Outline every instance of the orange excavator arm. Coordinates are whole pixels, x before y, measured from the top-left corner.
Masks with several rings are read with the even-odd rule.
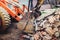
[[[24,13],[22,9],[16,6],[14,6],[14,9],[17,15],[19,12],[19,14],[23,14],[24,16]]]
[[[18,0],[12,0],[15,2],[19,3]]]
[[[11,16],[18,21],[20,21],[21,18],[14,12],[3,3],[0,1],[0,6],[4,8],[9,14]]]
[[[23,13],[25,9],[28,11],[28,7],[27,6],[23,4]]]
[[[0,1],[6,5],[7,5],[6,0],[0,0]]]

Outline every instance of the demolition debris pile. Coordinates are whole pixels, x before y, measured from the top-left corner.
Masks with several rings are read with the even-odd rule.
[[[59,39],[56,39],[60,37],[60,9],[57,9],[57,10],[50,15],[49,15],[45,17],[41,20],[39,21],[40,20],[36,20],[40,22],[37,22],[38,27],[39,29],[38,28],[39,32],[38,30],[37,33],[33,36],[35,40],[39,40],[37,39],[42,40],[46,40],[44,39],[49,40],[54,40],[52,39],[57,40]],[[48,14],[49,14],[49,13],[48,12]]]
[[[60,37],[60,8],[57,8],[57,9],[47,9],[47,10],[45,10],[43,12],[41,11],[42,15],[36,19],[35,21],[33,20],[33,21],[32,20],[28,22],[28,24],[26,25],[26,21],[22,21],[18,23],[18,25],[17,25],[20,31],[22,31],[23,30],[23,32],[27,33],[28,35],[27,35],[27,39],[29,35],[30,38],[29,39],[34,40],[35,39],[35,40],[45,40],[46,39],[46,40],[55,40],[55,39],[58,40],[58,38]],[[26,25],[25,27],[24,25]],[[31,35],[32,37],[30,37]],[[23,25],[23,24],[25,24]],[[23,23],[22,23],[23,22]],[[20,24],[20,25],[19,24]],[[24,30],[23,30],[24,29]],[[24,37],[25,37],[25,36]]]

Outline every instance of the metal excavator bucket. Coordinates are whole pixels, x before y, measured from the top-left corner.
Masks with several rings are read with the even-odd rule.
[[[21,31],[27,33],[34,33],[33,21],[32,23],[32,21],[28,21],[28,22],[25,20],[20,21],[17,25],[17,28]]]

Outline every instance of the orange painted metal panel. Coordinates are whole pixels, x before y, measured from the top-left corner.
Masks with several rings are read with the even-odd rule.
[[[24,14],[23,10],[16,6],[14,6],[14,9],[17,14],[19,13],[20,14],[24,15]]]
[[[20,21],[21,18],[14,12],[3,3],[0,1],[0,6],[4,8],[12,17],[18,21]]]

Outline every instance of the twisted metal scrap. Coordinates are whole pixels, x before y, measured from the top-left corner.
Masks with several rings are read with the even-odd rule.
[[[59,38],[60,34],[60,9],[58,9],[55,13],[45,18],[41,23],[40,25],[39,23],[40,30],[41,31],[39,31],[33,36],[35,40],[46,40],[44,39],[49,40],[59,40],[55,38]]]

